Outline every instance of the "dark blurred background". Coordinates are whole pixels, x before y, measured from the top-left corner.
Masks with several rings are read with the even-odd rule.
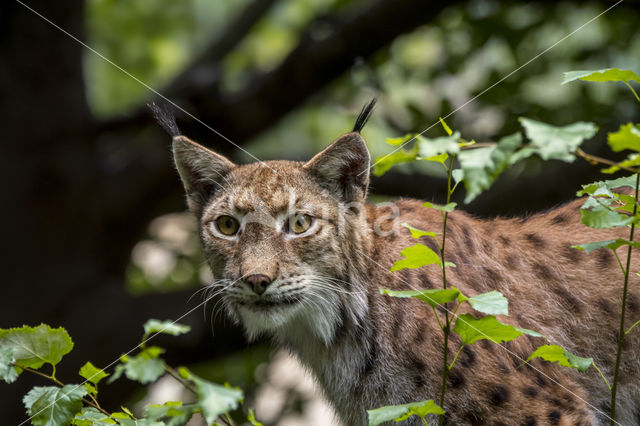
[[[608,8],[615,2],[363,0],[69,0],[62,2],[23,0],[42,17],[13,0],[0,2],[0,111],[2,190],[2,291],[0,295],[0,328],[43,323],[65,327],[75,340],[75,350],[62,361],[57,375],[63,382],[78,383],[77,369],[87,360],[102,368],[133,347],[142,335],[141,325],[147,318],[180,319],[194,328],[188,336],[157,339],[172,364],[189,365],[207,378],[244,387],[266,424],[322,424],[319,418],[303,414],[315,399],[308,385],[296,385],[294,378],[270,384],[280,367],[271,367],[281,356],[266,343],[248,346],[239,331],[220,315],[211,315],[215,300],[203,308],[201,292],[190,299],[210,279],[200,254],[193,220],[185,213],[181,186],[171,160],[169,137],[159,129],[144,105],[158,97],[135,78],[155,89],[260,159],[306,159],[350,128],[362,104],[375,95],[380,102],[364,134],[374,157],[392,151],[384,139],[423,130]],[[563,71],[615,67],[640,71],[640,18],[638,2],[624,1],[451,116],[447,121],[467,138],[485,142],[516,131],[520,115],[562,126],[579,120],[597,122],[600,131],[584,150],[607,156],[605,134],[628,120],[640,121],[639,107],[623,85],[579,82],[561,86]],[[573,197],[580,184],[596,178],[599,170],[579,160],[572,165],[534,160],[516,166],[466,209],[480,216],[521,214],[548,208]],[[372,181],[373,202],[400,196],[441,199],[443,179],[420,166],[406,165]],[[100,392],[108,410],[172,395],[164,379],[148,393],[122,378]],[[33,384],[45,384],[24,374],[13,385],[0,384],[0,424],[17,424],[26,419],[20,398]],[[178,113],[178,123],[185,134],[241,163],[252,159],[191,117]],[[129,76],[61,31],[67,31],[127,72]],[[255,394],[279,394],[279,401],[255,402]],[[428,136],[442,135],[439,125],[427,132]]]

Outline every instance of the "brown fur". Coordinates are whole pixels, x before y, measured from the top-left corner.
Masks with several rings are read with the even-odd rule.
[[[402,249],[416,243],[402,222],[431,231],[441,230],[440,213],[423,207],[419,201],[406,199],[379,206],[364,203],[368,182],[369,156],[361,136],[350,132],[307,163],[279,161],[238,166],[180,136],[173,140],[176,162],[187,191],[190,206],[199,219],[202,244],[229,315],[243,325],[250,339],[268,333],[281,345],[290,349],[312,372],[346,425],[366,425],[366,409],[427,399],[439,400],[443,336],[428,305],[414,299],[397,299],[379,294],[379,288],[405,289],[440,288],[442,272],[434,265],[414,270],[388,272]],[[469,296],[496,289],[509,299],[511,317],[500,317],[502,321],[541,332],[577,355],[592,357],[608,378],[612,378],[620,307],[622,275],[615,258],[603,248],[589,255],[569,247],[574,244],[626,236],[628,230],[596,231],[579,224],[579,200],[551,211],[520,219],[479,220],[457,210],[448,218],[446,258],[458,266],[448,270],[448,282]],[[525,336],[502,346],[483,341],[464,349],[449,377],[445,408],[447,425],[586,425],[605,424],[610,393],[593,367],[585,374],[537,360],[521,367],[522,361],[545,340]],[[626,337],[619,394],[618,421],[626,426],[640,422],[640,391],[639,330]],[[278,227],[289,214],[301,211],[315,217],[316,229],[308,235],[293,238]],[[221,237],[211,226],[216,217],[225,214],[242,218],[241,231],[233,238]],[[631,276],[627,328],[640,318],[640,281],[633,272]],[[252,274],[264,274],[273,281],[263,295],[254,294],[245,278]],[[454,334],[449,345],[451,355],[459,349],[460,341]],[[635,254],[631,272],[640,271],[640,258]],[[435,248],[435,240],[422,236],[421,243]],[[408,423],[419,424],[415,417]]]

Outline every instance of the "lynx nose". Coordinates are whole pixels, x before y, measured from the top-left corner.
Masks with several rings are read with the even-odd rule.
[[[261,274],[255,274],[247,276],[243,279],[252,285],[253,291],[259,295],[262,295],[266,290],[266,289],[271,282],[271,279],[267,275]]]

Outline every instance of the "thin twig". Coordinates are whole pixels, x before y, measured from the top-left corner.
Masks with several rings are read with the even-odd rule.
[[[448,309],[445,309],[445,325],[443,329],[444,334],[443,355],[443,367],[440,400],[440,405],[443,409],[444,405],[449,368],[448,363],[448,343],[453,315],[450,319]],[[443,211],[443,222],[442,243],[440,249],[441,266],[442,270],[443,289],[447,289],[445,252],[448,211]],[[446,206],[451,202],[452,188],[451,182],[452,176],[452,169],[455,158],[455,154],[452,154],[447,168],[447,195]],[[444,416],[439,416],[439,425],[443,426]]]
[[[175,369],[167,365],[165,365],[165,371],[185,387],[196,395],[197,395],[197,391],[193,384],[183,379]]]
[[[13,366],[17,367],[23,370],[42,377],[54,382],[60,386],[64,388],[65,384],[56,378],[36,370],[29,367],[23,366],[21,364],[13,362]],[[110,418],[110,414],[105,410],[94,400],[94,402],[86,398],[82,398],[82,401],[86,404],[91,406],[95,408]]]
[[[618,335],[616,359],[613,382],[611,389],[611,426],[615,425],[616,400],[620,365],[622,352],[623,342],[626,334],[625,331],[625,317],[628,291],[629,273],[631,265],[632,246],[629,244],[627,255],[622,298],[622,304],[620,318],[619,335]],[[640,183],[640,173],[636,173],[635,192],[635,201],[632,215],[635,217],[637,213],[637,207]],[[630,232],[629,241],[633,242],[634,240],[635,222],[632,222]]]
[[[612,166],[616,166],[623,170],[630,171],[628,172],[636,173],[636,170],[631,168],[622,166],[618,163],[614,161],[609,160],[605,158],[600,157],[584,152],[582,149],[578,148],[575,150],[575,154],[585,159],[592,164],[604,164]]]
[[[169,365],[165,365],[165,371],[175,379],[186,388],[191,391],[195,395],[197,395],[197,390],[192,383],[182,378],[176,370]],[[219,416],[218,420],[225,424],[229,426],[233,426],[234,424],[233,420],[229,417],[228,413],[223,414],[226,417]]]
[[[497,142],[481,142],[479,143],[473,143],[473,144],[460,147],[461,150],[469,150],[479,148],[483,148],[488,147],[497,146]]]
[[[64,383],[63,383],[54,377],[41,372],[36,370],[29,367],[24,366],[18,363],[14,362],[13,366],[17,367],[25,371],[38,375],[47,379],[53,381],[60,386],[65,386]]]

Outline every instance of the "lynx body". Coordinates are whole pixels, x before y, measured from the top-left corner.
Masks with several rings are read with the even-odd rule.
[[[442,333],[428,305],[416,300],[391,298],[380,294],[379,289],[424,289],[441,287],[441,271],[434,265],[418,269],[388,272],[402,249],[416,243],[402,223],[433,231],[442,228],[439,212],[423,208],[417,200],[403,199],[380,206],[366,203],[370,157],[357,125],[356,131],[346,134],[308,162],[275,161],[238,165],[174,132],[173,148],[177,167],[185,186],[189,206],[198,219],[202,244],[227,314],[242,325],[249,339],[268,334],[281,346],[287,348],[310,369],[345,425],[366,425],[367,409],[428,399],[438,400],[442,370]],[[578,355],[592,357],[607,377],[613,377],[622,277],[614,256],[604,248],[589,255],[571,248],[572,244],[622,237],[627,231],[596,231],[579,224],[579,202],[573,202],[555,210],[521,219],[478,220],[458,210],[448,217],[446,258],[458,266],[448,271],[448,282],[469,296],[496,289],[509,298],[511,317],[500,317],[502,321],[541,332]],[[520,366],[530,353],[545,340],[526,336],[502,346],[486,341],[465,348],[449,376],[445,422],[454,425],[592,425],[608,423],[609,391],[593,367],[585,374],[542,361]],[[640,332],[629,334],[624,346],[617,421],[623,425],[640,425]],[[632,273],[627,313],[629,326],[640,319],[640,280]],[[461,342],[454,336],[449,343],[453,355]],[[432,237],[421,237],[423,244],[436,247]],[[640,264],[634,261],[631,271],[640,271]],[[415,416],[406,424],[422,424]]]

